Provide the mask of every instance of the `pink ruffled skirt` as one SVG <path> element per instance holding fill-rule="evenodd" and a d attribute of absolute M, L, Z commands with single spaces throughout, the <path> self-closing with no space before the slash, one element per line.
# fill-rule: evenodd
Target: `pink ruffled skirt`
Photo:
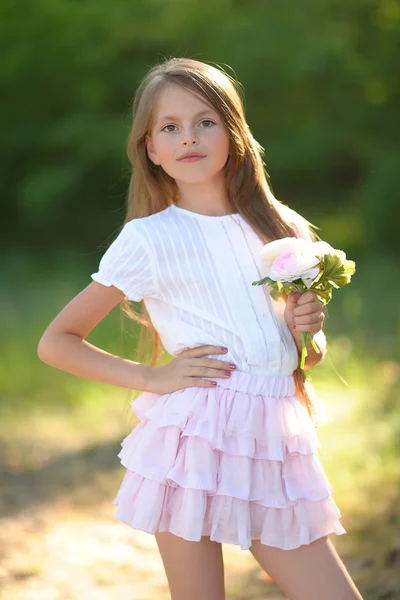
<path fill-rule="evenodd" d="M 187 540 L 200 542 L 201 536 L 209 536 L 212 541 L 239 545 L 244 551 L 251 546 L 252 540 L 259 539 L 263 544 L 286 549 L 293 549 L 331 533 L 340 534 L 347 533 L 339 521 L 341 514 L 331 495 L 334 491 L 317 456 L 320 445 L 315 428 L 304 406 L 296 395 L 293 375 L 280 377 L 258 375 L 234 370 L 229 380 L 218 379 L 216 388 L 189 387 L 164 395 L 144 392 L 130 405 L 141 421 L 122 442 L 122 449 L 118 456 L 127 470 L 113 503 L 118 507 L 114 516 L 133 528 L 150 533 L 168 531 Z"/>

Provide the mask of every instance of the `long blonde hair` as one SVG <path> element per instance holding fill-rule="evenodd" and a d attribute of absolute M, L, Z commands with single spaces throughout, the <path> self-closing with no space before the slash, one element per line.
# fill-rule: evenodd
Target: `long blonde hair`
<path fill-rule="evenodd" d="M 263 161 L 264 148 L 255 140 L 246 121 L 241 93 L 242 85 L 220 67 L 188 58 L 176 58 L 172 57 L 153 67 L 140 83 L 133 100 L 133 120 L 127 143 L 127 152 L 132 168 L 128 192 L 125 223 L 133 219 L 157 213 L 176 201 L 179 197 L 179 190 L 174 179 L 148 158 L 146 141 L 151 129 L 155 104 L 161 91 L 170 84 L 177 84 L 208 101 L 219 114 L 229 133 L 230 139 L 229 157 L 224 168 L 224 173 L 229 201 L 234 212 L 238 212 L 253 228 L 265 243 L 288 236 L 298 237 L 296 231 L 284 216 L 283 204 L 275 198 L 268 183 L 269 177 Z M 142 312 L 136 312 L 126 298 L 121 304 L 122 311 L 143 326 L 140 330 L 137 351 L 137 356 L 143 356 L 145 345 L 144 327 L 152 334 L 153 350 L 150 365 L 158 366 L 162 350 L 160 337 L 153 325 L 145 305 L 141 302 Z M 298 367 L 294 372 L 296 392 L 313 420 L 318 411 L 314 400 L 319 400 L 304 371 Z M 312 240 L 320 239 L 317 233 L 311 229 L 312 224 L 304 219 Z"/>

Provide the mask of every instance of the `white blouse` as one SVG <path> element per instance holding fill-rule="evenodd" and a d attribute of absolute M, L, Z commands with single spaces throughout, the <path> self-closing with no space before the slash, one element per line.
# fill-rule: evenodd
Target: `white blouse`
<path fill-rule="evenodd" d="M 138 302 L 143 299 L 153 324 L 159 334 L 164 348 L 174 357 L 184 349 L 206 344 L 226 346 L 229 352 L 207 356 L 234 362 L 239 370 L 276 376 L 291 375 L 299 363 L 299 354 L 292 335 L 283 317 L 285 302 L 282 297 L 279 301 L 272 300 L 269 286 L 252 286 L 252 282 L 263 278 L 260 269 L 260 251 L 264 244 L 239 213 L 220 216 L 203 215 L 172 204 L 158 213 L 146 217 L 136 218 L 127 223 L 102 257 L 97 272 L 90 275 L 93 280 L 106 286 L 113 285 L 122 291 L 128 299 Z M 307 224 L 297 212 L 282 205 L 286 220 L 294 227 L 299 237 L 310 239 Z"/>

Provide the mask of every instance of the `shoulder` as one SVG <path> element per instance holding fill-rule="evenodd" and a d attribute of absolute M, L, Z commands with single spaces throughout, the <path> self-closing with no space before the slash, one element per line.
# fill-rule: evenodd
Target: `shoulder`
<path fill-rule="evenodd" d="M 153 254 L 154 243 L 157 238 L 158 223 L 159 219 L 156 214 L 143 217 L 137 217 L 125 222 L 115 240 L 114 239 L 114 244 L 122 248 L 127 252 L 136 249 L 144 253 L 150 258 Z"/>
<path fill-rule="evenodd" d="M 154 241 L 160 234 L 167 220 L 167 209 L 163 209 L 163 210 L 144 217 L 137 217 L 127 222 L 125 226 L 132 235 L 137 234 L 145 238 L 146 241 L 152 240 Z"/>
<path fill-rule="evenodd" d="M 314 231 L 310 228 L 314 225 L 303 216 L 299 213 L 293 209 L 281 203 L 280 203 L 279 207 L 279 211 L 281 215 L 288 224 L 296 230 L 297 237 L 299 237 L 313 241 Z"/>
<path fill-rule="evenodd" d="M 147 247 L 153 256 L 158 259 L 163 255 L 167 254 L 179 244 L 181 247 L 193 244 L 193 236 L 196 232 L 194 228 L 189 226 L 195 221 L 192 219 L 186 219 L 183 223 L 172 213 L 169 206 L 160 211 L 147 216 L 135 218 L 129 222 L 133 237 L 136 232 L 137 235 Z"/>

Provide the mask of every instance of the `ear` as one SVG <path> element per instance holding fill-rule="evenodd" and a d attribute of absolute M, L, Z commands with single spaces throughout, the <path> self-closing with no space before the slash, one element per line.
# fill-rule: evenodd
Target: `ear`
<path fill-rule="evenodd" d="M 149 159 L 156 165 L 160 165 L 160 161 L 156 152 L 154 148 L 153 142 L 149 136 L 147 136 L 146 140 L 146 144 L 147 152 Z"/>

